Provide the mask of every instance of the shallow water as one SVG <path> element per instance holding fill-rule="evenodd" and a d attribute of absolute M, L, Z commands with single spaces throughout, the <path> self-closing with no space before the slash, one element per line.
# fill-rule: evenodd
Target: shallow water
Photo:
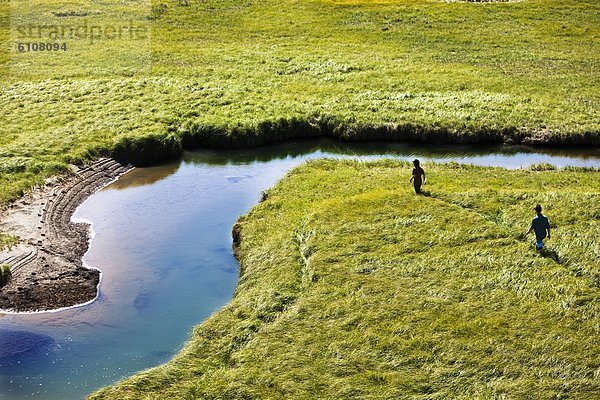
<path fill-rule="evenodd" d="M 228 302 L 232 295 L 238 278 L 238 267 L 231 251 L 231 229 L 238 216 L 248 211 L 258 200 L 262 191 L 271 186 L 289 170 L 307 160 L 326 156 L 371 159 L 385 156 L 409 160 L 420 157 L 426 169 L 427 161 L 450 161 L 517 168 L 539 163 L 600 167 L 600 149 L 554 150 L 534 150 L 524 147 L 423 146 L 394 143 L 373 143 L 351 144 L 328 140 L 293 142 L 251 150 L 205 151 L 186 153 L 182 160 L 148 168 L 135 169 L 90 198 L 77 211 L 75 217 L 91 221 L 95 232 L 90 249 L 84 258 L 85 263 L 103 270 L 99 298 L 90 305 L 58 312 L 29 315 L 0 315 L 0 399 L 81 399 L 94 390 L 140 370 L 166 362 L 182 347 L 193 327 Z"/>

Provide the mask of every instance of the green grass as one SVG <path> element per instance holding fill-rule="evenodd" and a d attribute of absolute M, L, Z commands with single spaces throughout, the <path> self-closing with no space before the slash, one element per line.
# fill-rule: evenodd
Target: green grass
<path fill-rule="evenodd" d="M 241 277 L 232 302 L 197 327 L 184 349 L 168 364 L 143 372 L 90 396 L 94 399 L 227 399 L 405 399 L 521 399 L 596 398 L 599 391 L 600 351 L 598 344 L 600 314 L 600 183 L 597 170 L 572 168 L 564 170 L 512 170 L 456 165 L 424 165 L 429 177 L 425 196 L 415 196 L 408 182 L 411 166 L 397 161 L 360 162 L 321 160 L 296 168 L 265 195 L 265 200 L 239 220 L 234 233 L 239 239 Z M 524 237 L 537 202 L 542 204 L 554 230 L 544 253 L 536 252 L 532 237 Z"/>
<path fill-rule="evenodd" d="M 504 141 L 529 143 L 598 145 L 600 141 L 599 104 L 600 3 L 595 0 L 534 0 L 489 4 L 435 0 L 371 1 L 281 0 L 132 1 L 124 2 L 66 0 L 0 1 L 0 191 L 0 209 L 49 176 L 67 172 L 68 166 L 108 154 L 138 164 L 179 155 L 182 148 L 251 146 L 297 136 L 329 135 L 353 140 L 382 139 L 458 142 Z M 414 197 L 397 182 L 409 170 L 394 163 L 363 164 L 316 162 L 297 170 L 270 193 L 271 197 L 242 221 L 242 278 L 233 302 L 198 328 L 186 350 L 168 365 L 141 375 L 103 393 L 105 397 L 229 397 L 379 398 L 400 396 L 433 397 L 551 396 L 593 397 L 599 362 L 593 340 L 598 334 L 598 179 L 593 172 L 548 170 L 511 172 L 498 169 L 431 167 L 431 197 Z M 146 41 L 68 39 L 68 52 L 15 53 L 15 29 L 28 24 L 117 26 L 130 23 L 151 29 Z M 558 230 L 545 257 L 535 253 L 522 237 L 533 202 L 544 203 Z"/>
<path fill-rule="evenodd" d="M 18 238 L 14 237 L 15 236 L 10 235 L 0 232 L 0 251 L 5 250 L 9 250 L 15 245 L 18 243 Z"/>
<path fill-rule="evenodd" d="M 0 207 L 46 177 L 65 171 L 67 162 L 79 162 L 110 154 L 118 145 L 122 156 L 141 162 L 159 159 L 163 154 L 139 155 L 140 143 L 150 138 L 158 145 L 167 140 L 167 157 L 183 146 L 249 146 L 297 135 L 332 135 L 350 139 L 385 138 L 451 142 L 506 141 L 559 144 L 600 144 L 598 79 L 600 44 L 600 3 L 594 0 L 532 0 L 510 3 L 478 4 L 435 0 L 371 1 L 258 1 L 244 0 L 91 2 L 37 0 L 0 2 L 0 40 L 6 41 L 0 52 Z M 111 40 L 68 39 L 69 51 L 19 54 L 15 51 L 17 30 L 30 24 L 79 26 L 83 24 L 115 27 L 130 23 L 150 30 L 151 36 L 144 40 L 117 39 Z M 136 137 L 138 146 L 126 147 Z"/>

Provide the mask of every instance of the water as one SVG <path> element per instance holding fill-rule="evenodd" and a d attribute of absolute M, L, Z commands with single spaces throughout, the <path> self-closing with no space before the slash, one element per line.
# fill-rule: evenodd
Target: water
<path fill-rule="evenodd" d="M 94 390 L 141 370 L 166 362 L 182 347 L 193 327 L 228 302 L 232 295 L 238 278 L 238 267 L 231 251 L 231 229 L 238 216 L 248 211 L 258 200 L 262 191 L 271 186 L 288 171 L 308 159 L 324 157 L 350 157 L 370 159 L 388 156 L 408 160 L 419 157 L 427 168 L 427 161 L 452 161 L 517 168 L 547 162 L 555 165 L 600 166 L 600 149 L 556 150 L 533 150 L 523 147 L 420 146 L 394 143 L 374 143 L 350 144 L 327 140 L 294 142 L 252 150 L 202 151 L 185 154 L 182 160 L 154 167 L 136 169 L 93 196 L 77 210 L 75 217 L 93 222 L 94 235 L 90 249 L 84 259 L 87 264 L 100 268 L 103 272 L 99 298 L 90 305 L 58 312 L 29 315 L 0 315 L 0 399 L 81 399 Z"/>

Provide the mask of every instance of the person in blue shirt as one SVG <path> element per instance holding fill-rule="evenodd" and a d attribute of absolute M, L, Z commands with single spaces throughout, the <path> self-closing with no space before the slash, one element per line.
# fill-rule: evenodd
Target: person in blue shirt
<path fill-rule="evenodd" d="M 533 219 L 530 227 L 526 234 L 526 235 L 533 231 L 534 231 L 536 236 L 536 247 L 539 251 L 544 247 L 543 241 L 546 237 L 549 239 L 551 238 L 549 221 L 547 217 L 542 214 L 542 207 L 538 203 L 534 209 L 536 212 L 537 216 Z"/>

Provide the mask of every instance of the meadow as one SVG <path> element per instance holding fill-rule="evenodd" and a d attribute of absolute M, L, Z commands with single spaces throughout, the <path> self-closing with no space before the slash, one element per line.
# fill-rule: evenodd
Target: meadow
<path fill-rule="evenodd" d="M 563 398 L 594 399 L 599 391 L 600 351 L 597 340 L 600 315 L 600 182 L 597 171 L 580 169 L 555 170 L 543 166 L 519 171 L 452 164 L 425 166 L 429 176 L 424 195 L 416 196 L 408 182 L 412 166 L 398 161 L 362 162 L 315 160 L 295 169 L 263 196 L 264 200 L 238 222 L 234 230 L 241 275 L 233 301 L 197 327 L 183 350 L 170 363 L 141 373 L 91 395 L 92 399 L 234 398 L 239 399 L 420 399 Z M 532 236 L 525 237 L 536 203 L 544 204 L 553 232 L 544 252 L 535 251 Z"/>
<path fill-rule="evenodd" d="M 6 43 L 0 50 L 0 207 L 15 199 L 48 176 L 68 172 L 68 163 L 81 163 L 102 155 L 114 155 L 139 164 L 178 155 L 182 148 L 252 146 L 299 136 L 334 136 L 352 140 L 389 139 L 434 142 L 498 142 L 558 145 L 596 145 L 600 144 L 598 105 L 598 57 L 600 50 L 600 4 L 594 0 L 532 0 L 502 3 L 447 2 L 439 0 L 365 1 L 292 0 L 276 1 L 231 0 L 177 1 L 84 2 L 79 0 L 0 1 L 0 39 Z M 18 51 L 19 45 L 33 42 L 67 43 L 67 51 Z M 81 35 L 69 34 L 69 29 L 81 29 Z M 127 35 L 135 27 L 136 36 Z"/>
<path fill-rule="evenodd" d="M 136 0 L 125 2 L 65 0 L 0 1 L 0 192 L 0 211 L 49 176 L 68 173 L 70 167 L 106 155 L 139 165 L 179 156 L 186 148 L 254 146 L 300 136 L 332 136 L 350 140 L 410 140 L 420 142 L 480 143 L 496 142 L 559 146 L 600 145 L 599 99 L 600 5 L 596 0 L 531 0 L 485 3 L 433 0 L 264 0 Z M 295 170 L 265 195 L 265 200 L 235 226 L 242 277 L 231 303 L 197 327 L 183 351 L 167 364 L 142 373 L 95 394 L 91 398 L 532 398 L 593 398 L 598 391 L 600 361 L 598 357 L 599 220 L 597 171 L 540 169 L 516 171 L 453 165 L 427 167 L 430 176 L 427 196 L 416 197 L 406 185 L 410 166 L 392 161 L 372 163 L 317 161 Z M 537 253 L 524 235 L 536 201 L 546 206 L 556 232 L 545 253 Z M 67 51 L 19 51 L 19 43 L 67 43 Z M 0 248 L 12 245 L 16 239 L 0 232 Z M 82 38 L 67 32 L 84 27 Z M 134 25 L 138 36 L 115 34 L 132 31 Z"/>

